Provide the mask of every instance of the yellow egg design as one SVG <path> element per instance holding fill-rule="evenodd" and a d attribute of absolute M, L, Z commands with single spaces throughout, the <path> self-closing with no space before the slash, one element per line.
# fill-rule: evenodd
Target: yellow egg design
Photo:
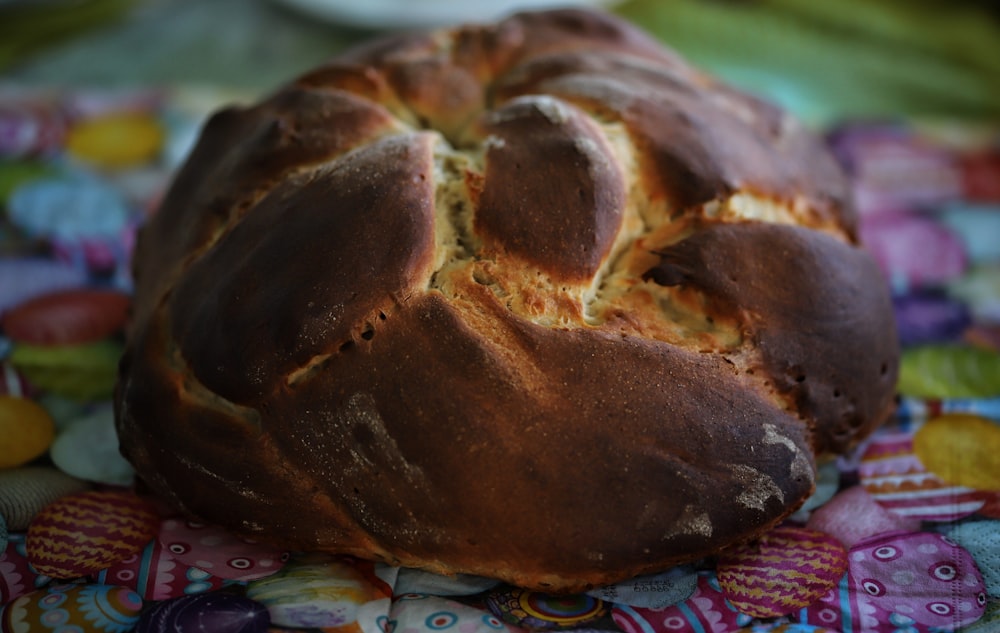
<path fill-rule="evenodd" d="M 51 417 L 41 406 L 29 400 L 0 394 L 0 468 L 11 468 L 23 465 L 44 454 L 53 441 L 55 428 Z"/>
<path fill-rule="evenodd" d="M 1000 490 L 1000 425 L 982 417 L 968 414 L 949 414 L 930 419 L 915 433 L 913 442 L 914 452 L 926 469 L 950 484 L 981 490 Z"/>
<path fill-rule="evenodd" d="M 159 153 L 164 141 L 164 131 L 160 123 L 151 114 L 139 112 L 114 112 L 79 121 L 70 131 L 67 140 L 67 149 L 70 154 L 79 159 L 106 168 L 124 168 L 138 165 L 151 161 Z"/>

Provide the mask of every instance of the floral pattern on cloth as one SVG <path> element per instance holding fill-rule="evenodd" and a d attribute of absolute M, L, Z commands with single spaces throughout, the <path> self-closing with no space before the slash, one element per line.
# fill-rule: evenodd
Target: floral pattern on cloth
<path fill-rule="evenodd" d="M 183 89 L 33 92 L 0 90 L 0 325 L 0 402 L 0 415 L 30 399 L 32 415 L 1 422 L 7 461 L 0 471 L 0 546 L 0 631 L 49 631 L 42 609 L 69 586 L 84 596 L 122 595 L 132 602 L 120 630 L 159 631 L 168 614 L 188 613 L 213 621 L 220 630 L 361 633 L 478 633 L 536 631 L 639 633 L 994 633 L 1000 630 L 1000 130 L 943 122 L 846 122 L 828 131 L 829 144 L 853 178 L 862 236 L 890 283 L 903 353 L 897 415 L 850 454 L 821 464 L 817 492 L 797 513 L 764 537 L 709 559 L 572 596 L 553 596 L 464 575 L 451 578 L 326 554 L 266 551 L 202 525 L 182 525 L 166 508 L 160 508 L 157 536 L 96 572 L 65 580 L 39 574 L 25 545 L 30 519 L 65 490 L 131 488 L 132 470 L 117 455 L 108 409 L 124 323 L 110 311 L 108 293 L 130 293 L 129 264 L 137 229 L 153 210 L 208 114 L 230 96 Z M 38 323 L 56 323 L 59 336 L 51 340 Z M 240 628 L 251 612 L 255 628 Z M 99 630 L 84 618 L 81 630 Z"/>

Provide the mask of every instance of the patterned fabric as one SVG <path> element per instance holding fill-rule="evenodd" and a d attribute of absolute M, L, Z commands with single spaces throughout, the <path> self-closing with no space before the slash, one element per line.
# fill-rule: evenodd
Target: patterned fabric
<path fill-rule="evenodd" d="M 996 130 L 916 123 L 847 123 L 829 132 L 829 142 L 855 180 L 862 234 L 892 287 L 903 352 L 898 415 L 851 454 L 821 465 L 818 492 L 797 514 L 765 537 L 705 561 L 573 596 L 551 596 L 472 577 L 445 578 L 334 556 L 273 551 L 217 533 L 211 526 L 184 525 L 160 508 L 158 535 L 100 571 L 81 570 L 68 589 L 32 567 L 24 529 L 12 529 L 0 558 L 1 631 L 38 631 L 62 611 L 43 611 L 70 593 L 95 604 L 113 596 L 123 617 L 113 627 L 108 616 L 87 630 L 130 630 L 143 600 L 148 614 L 179 606 L 211 620 L 213 608 L 266 615 L 253 621 L 271 631 L 337 631 L 341 633 L 485 633 L 526 630 L 601 631 L 632 633 L 728 632 L 839 633 L 977 633 L 1000 630 L 1000 188 L 1000 133 Z M 129 267 L 136 229 L 153 210 L 206 115 L 222 99 L 191 91 L 157 91 L 26 93 L 0 92 L 0 315 L 20 310 L 28 330 L 0 331 L 0 415 L 8 398 L 31 398 L 40 404 L 54 435 L 48 454 L 35 461 L 87 487 L 114 488 L 129 477 L 128 465 L 114 461 L 117 447 L 106 422 L 122 325 L 109 310 L 69 292 L 82 288 L 129 293 Z M 93 324 L 67 323 L 59 331 L 69 338 L 53 348 L 36 345 L 37 298 L 87 313 Z M 23 420 L 7 429 L 12 442 L 33 440 Z M 44 495 L 37 476 L 4 478 L 13 487 L 30 480 L 32 495 Z M 3 496 L 22 499 L 27 492 L 10 488 Z"/>

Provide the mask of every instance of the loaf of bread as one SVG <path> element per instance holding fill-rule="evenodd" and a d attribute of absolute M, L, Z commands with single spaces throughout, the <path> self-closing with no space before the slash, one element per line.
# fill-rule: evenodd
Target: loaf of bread
<path fill-rule="evenodd" d="M 496 24 L 389 36 L 343 54 L 249 107 L 232 107 L 213 115 L 158 211 L 142 229 L 135 257 L 136 305 L 115 399 L 121 448 L 149 488 L 193 516 L 293 550 L 330 551 L 443 573 L 479 574 L 529 588 L 573 592 L 698 559 L 758 536 L 792 513 L 813 491 L 816 459 L 848 449 L 886 418 L 892 409 L 898 352 L 889 296 L 874 262 L 860 247 L 845 178 L 819 139 L 779 109 L 706 76 L 630 24 L 600 12 L 558 10 L 517 14 Z"/>

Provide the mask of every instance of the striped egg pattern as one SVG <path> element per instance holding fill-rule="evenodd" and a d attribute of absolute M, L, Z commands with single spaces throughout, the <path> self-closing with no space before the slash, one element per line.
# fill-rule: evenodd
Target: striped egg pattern
<path fill-rule="evenodd" d="M 937 475 L 927 470 L 915 452 L 913 440 L 917 425 L 907 426 L 885 427 L 872 439 L 862 455 L 858 470 L 861 483 L 865 488 L 881 505 L 898 514 L 920 520 L 945 522 L 958 520 L 977 512 L 986 504 L 986 493 L 965 486 L 947 483 Z"/>
<path fill-rule="evenodd" d="M 815 602 L 837 584 L 848 567 L 847 551 L 836 538 L 818 531 L 794 526 L 778 526 L 757 541 L 729 549 L 719 557 L 717 569 L 718 581 L 727 600 L 740 612 L 757 618 L 768 618 L 784 616 Z"/>
<path fill-rule="evenodd" d="M 29 526 L 26 543 L 28 559 L 38 572 L 57 578 L 69 579 L 90 575 L 141 551 L 155 535 L 159 523 L 156 511 L 149 503 L 131 492 L 112 490 L 94 490 L 63 497 L 43 508 Z"/>

